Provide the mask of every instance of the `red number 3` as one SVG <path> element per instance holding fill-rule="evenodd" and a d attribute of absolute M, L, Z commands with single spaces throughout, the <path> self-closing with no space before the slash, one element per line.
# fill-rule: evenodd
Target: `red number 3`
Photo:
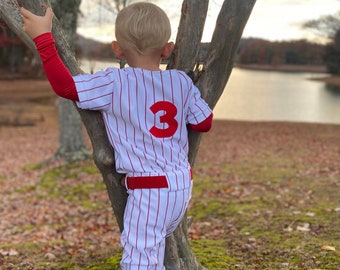
<path fill-rule="evenodd" d="M 159 122 L 163 124 L 167 124 L 167 128 L 159 128 L 155 126 L 154 126 L 149 130 L 152 135 L 158 138 L 162 138 L 169 137 L 173 136 L 176 131 L 178 127 L 178 123 L 175 118 L 175 117 L 177 113 L 177 109 L 176 107 L 173 103 L 165 101 L 159 101 L 161 102 L 157 102 L 150 107 L 150 110 L 156 115 L 159 111 L 164 111 L 164 114 L 159 117 Z"/>

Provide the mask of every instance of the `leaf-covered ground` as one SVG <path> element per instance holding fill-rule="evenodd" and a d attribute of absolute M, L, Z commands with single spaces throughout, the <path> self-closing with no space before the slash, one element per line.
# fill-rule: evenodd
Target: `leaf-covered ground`
<path fill-rule="evenodd" d="M 340 269 L 340 126 L 296 123 L 265 123 L 225 121 L 215 121 L 212 131 L 203 137 L 194 170 L 195 182 L 193 196 L 188 215 L 194 218 L 189 230 L 192 247 L 200 261 L 209 269 Z M 75 164 L 64 164 L 55 162 L 43 165 L 58 149 L 58 129 L 56 100 L 45 81 L 26 81 L 0 81 L 0 269 L 116 269 L 120 254 L 119 233 L 101 177 L 91 160 Z"/>

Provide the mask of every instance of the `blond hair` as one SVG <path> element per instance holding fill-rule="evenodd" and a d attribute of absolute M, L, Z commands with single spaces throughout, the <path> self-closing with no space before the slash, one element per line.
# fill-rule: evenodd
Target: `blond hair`
<path fill-rule="evenodd" d="M 169 19 L 164 11 L 154 4 L 143 2 L 142 2 L 129 5 L 120 12 L 117 16 L 115 26 L 115 32 L 116 38 L 121 47 L 125 49 L 131 49 L 136 51 L 140 54 L 146 54 L 163 48 L 169 40 L 171 35 L 171 27 Z"/>

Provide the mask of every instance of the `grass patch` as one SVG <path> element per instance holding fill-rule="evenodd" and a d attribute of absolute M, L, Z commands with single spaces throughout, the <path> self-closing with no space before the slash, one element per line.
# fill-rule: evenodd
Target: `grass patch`
<path fill-rule="evenodd" d="M 340 237 L 339 226 L 340 214 L 339 210 L 340 200 L 334 189 L 340 185 L 339 180 L 332 180 L 322 175 L 311 175 L 300 173 L 309 168 L 302 165 L 297 165 L 288 159 L 259 157 L 255 159 L 246 158 L 234 164 L 227 164 L 218 178 L 196 178 L 193 198 L 189 213 L 194 219 L 193 225 L 196 235 L 206 233 L 205 238 L 211 239 L 215 237 L 212 232 L 218 225 L 224 236 L 220 233 L 218 240 L 224 239 L 225 244 L 219 244 L 225 248 L 225 260 L 222 268 L 207 268 L 211 269 L 340 269 Z M 209 228 L 202 229 L 199 225 L 203 222 L 209 224 Z M 209 250 L 210 246 L 214 250 L 213 243 L 209 242 L 203 249 Z M 197 255 L 204 265 L 206 259 L 196 251 Z M 336 250 L 325 250 L 324 246 L 330 246 Z"/>

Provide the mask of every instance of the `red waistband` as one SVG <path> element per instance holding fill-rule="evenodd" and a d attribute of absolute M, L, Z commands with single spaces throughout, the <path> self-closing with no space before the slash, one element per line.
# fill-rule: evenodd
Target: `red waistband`
<path fill-rule="evenodd" d="M 164 188 L 168 188 L 168 184 L 166 176 L 129 176 L 127 177 L 126 178 L 126 187 L 129 189 L 139 189 Z M 192 171 L 190 168 L 190 174 L 192 180 Z"/>
<path fill-rule="evenodd" d="M 126 180 L 126 185 L 128 189 L 145 189 L 150 188 L 148 189 L 155 188 L 167 188 L 168 184 L 167 180 L 165 176 L 138 176 L 136 177 L 127 177 Z"/>

